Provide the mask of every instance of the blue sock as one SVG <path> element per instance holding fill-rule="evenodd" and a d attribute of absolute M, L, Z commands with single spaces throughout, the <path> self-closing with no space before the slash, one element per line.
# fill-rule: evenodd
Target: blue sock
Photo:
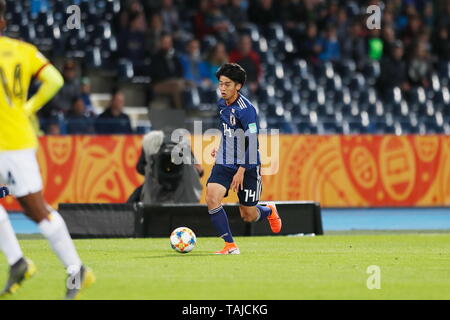
<path fill-rule="evenodd" d="M 225 241 L 229 243 L 233 243 L 234 242 L 229 225 L 226 213 L 222 206 L 221 206 L 214 209 L 210 210 L 209 211 L 212 223 L 213 224 L 220 235 Z"/>
<path fill-rule="evenodd" d="M 266 218 L 272 213 L 272 209 L 270 207 L 266 206 L 257 205 L 256 207 L 259 214 L 259 216 L 257 220 L 254 222 L 262 221 Z"/>

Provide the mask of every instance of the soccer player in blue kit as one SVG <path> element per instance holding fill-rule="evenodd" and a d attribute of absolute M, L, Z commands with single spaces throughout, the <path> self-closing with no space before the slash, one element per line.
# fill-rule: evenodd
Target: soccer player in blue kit
<path fill-rule="evenodd" d="M 274 203 L 270 202 L 264 206 L 258 204 L 262 189 L 260 162 L 260 157 L 258 149 L 258 136 L 259 128 L 256 108 L 240 92 L 246 80 L 246 72 L 241 66 L 235 63 L 226 63 L 217 71 L 216 76 L 219 81 L 219 87 L 222 98 L 218 102 L 222 135 L 219 149 L 213 151 L 212 155 L 217 159 L 207 182 L 206 195 L 206 200 L 212 223 L 225 242 L 224 248 L 214 254 L 240 254 L 240 250 L 234 242 L 228 221 L 227 215 L 222 205 L 223 198 L 227 196 L 229 189 L 237 193 L 240 204 L 240 215 L 245 222 L 253 222 L 262 221 L 268 219 L 272 232 L 277 233 L 281 232 L 282 223 Z"/>

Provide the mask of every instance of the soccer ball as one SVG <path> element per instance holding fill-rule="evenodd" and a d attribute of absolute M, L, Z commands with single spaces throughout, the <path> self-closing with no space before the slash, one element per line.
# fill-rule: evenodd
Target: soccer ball
<path fill-rule="evenodd" d="M 174 230 L 171 234 L 170 239 L 171 247 L 176 251 L 180 253 L 187 253 L 193 250 L 196 244 L 196 237 L 194 232 L 190 229 L 186 227 L 179 227 Z"/>

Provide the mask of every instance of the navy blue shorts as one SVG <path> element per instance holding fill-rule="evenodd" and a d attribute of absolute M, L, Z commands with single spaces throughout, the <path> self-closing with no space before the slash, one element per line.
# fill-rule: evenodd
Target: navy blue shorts
<path fill-rule="evenodd" d="M 258 203 L 262 190 L 262 181 L 260 171 L 260 166 L 253 167 L 255 168 L 245 170 L 243 184 L 243 190 L 239 190 L 238 193 L 239 203 L 245 206 L 254 206 Z M 212 169 L 210 177 L 208 179 L 207 183 L 216 183 L 220 184 L 226 188 L 226 192 L 225 197 L 228 197 L 228 192 L 234 176 L 238 169 L 233 169 L 219 164 L 215 164 Z"/>

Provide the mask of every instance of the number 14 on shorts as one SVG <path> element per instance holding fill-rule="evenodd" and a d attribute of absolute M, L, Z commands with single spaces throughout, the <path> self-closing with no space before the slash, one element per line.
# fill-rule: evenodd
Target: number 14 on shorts
<path fill-rule="evenodd" d="M 256 198 L 256 190 L 246 189 L 244 189 L 245 195 L 245 201 L 248 202 L 250 197 L 251 198 L 251 202 L 252 200 L 253 202 L 259 200 L 257 199 Z"/>

